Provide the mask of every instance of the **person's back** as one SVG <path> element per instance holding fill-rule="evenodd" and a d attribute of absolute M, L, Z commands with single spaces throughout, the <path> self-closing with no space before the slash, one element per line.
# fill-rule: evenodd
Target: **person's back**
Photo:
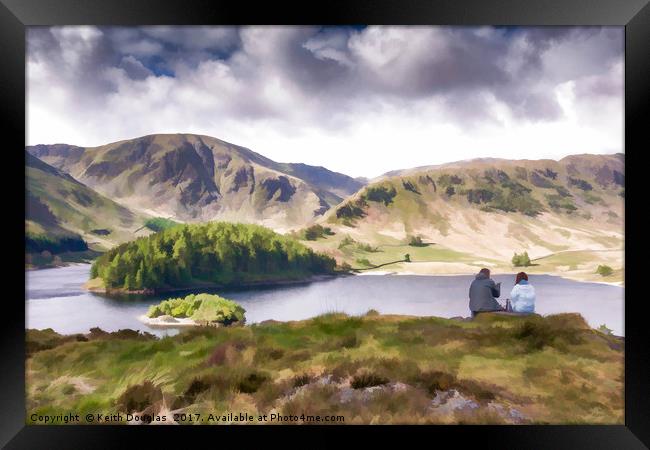
<path fill-rule="evenodd" d="M 513 312 L 524 313 L 535 313 L 535 305 L 536 295 L 534 287 L 528 282 L 528 277 L 524 272 L 520 272 L 517 276 L 516 283 L 511 292 L 510 296 L 510 300 Z"/>
<path fill-rule="evenodd" d="M 490 273 L 488 269 L 482 269 L 475 277 L 470 286 L 469 293 L 469 308 L 473 316 L 480 312 L 497 311 L 504 310 L 495 298 L 500 296 L 500 283 L 495 283 L 490 277 Z"/>

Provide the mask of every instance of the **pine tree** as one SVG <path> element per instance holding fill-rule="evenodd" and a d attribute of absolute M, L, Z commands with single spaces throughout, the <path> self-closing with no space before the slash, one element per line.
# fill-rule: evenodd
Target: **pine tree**
<path fill-rule="evenodd" d="M 134 290 L 134 286 L 133 277 L 129 272 L 125 277 L 125 280 L 123 288 L 128 291 L 130 291 Z"/>
<path fill-rule="evenodd" d="M 520 267 L 521 265 L 520 260 L 520 256 L 516 253 L 515 252 L 511 260 L 514 267 Z"/>
<path fill-rule="evenodd" d="M 138 289 L 142 289 L 144 286 L 144 281 L 143 277 L 144 275 L 144 271 L 143 262 L 141 261 L 135 277 L 135 288 Z"/>

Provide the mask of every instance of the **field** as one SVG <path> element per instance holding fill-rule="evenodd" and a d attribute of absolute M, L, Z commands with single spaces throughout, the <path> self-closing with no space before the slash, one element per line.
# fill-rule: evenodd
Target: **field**
<path fill-rule="evenodd" d="M 514 267 L 510 259 L 496 255 L 492 257 L 478 256 L 448 248 L 444 243 L 423 239 L 423 245 L 419 246 L 408 245 L 407 239 L 399 239 L 377 233 L 363 236 L 354 234 L 353 229 L 349 234 L 341 232 L 314 240 L 301 240 L 305 245 L 336 258 L 339 263 L 347 263 L 354 269 L 373 271 L 372 267 L 395 261 L 401 261 L 407 253 L 410 257 L 410 262 L 400 262 L 383 266 L 376 270 L 408 274 L 432 275 L 447 274 L 474 274 L 483 267 L 488 267 L 494 273 L 515 273 L 523 270 L 527 273 L 557 275 L 580 281 L 603 282 L 622 285 L 624 280 L 624 252 L 618 249 L 572 250 L 559 249 L 531 259 L 531 265 L 526 267 Z M 601 264 L 613 267 L 612 275 L 602 276 L 596 273 L 596 269 Z"/>

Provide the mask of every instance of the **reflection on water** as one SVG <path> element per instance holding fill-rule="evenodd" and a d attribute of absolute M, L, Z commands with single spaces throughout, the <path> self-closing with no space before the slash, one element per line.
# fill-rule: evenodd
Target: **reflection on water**
<path fill-rule="evenodd" d="M 246 310 L 247 324 L 269 319 L 280 320 L 300 320 L 328 312 L 343 312 L 353 315 L 363 314 L 371 308 L 383 313 L 448 317 L 469 315 L 467 292 L 473 276 L 440 276 L 379 275 L 375 276 L 352 276 L 296 285 L 220 290 L 212 291 L 240 303 Z M 92 327 L 99 327 L 107 331 L 128 328 L 151 332 L 158 335 L 175 334 L 179 330 L 150 328 L 136 318 L 145 313 L 149 306 L 167 298 L 186 294 L 174 293 L 153 297 L 129 296 L 114 298 L 84 291 L 81 286 L 88 278 L 90 265 L 77 265 L 68 267 L 27 272 L 26 301 L 27 328 L 52 328 L 59 333 L 86 333 Z M 624 288 L 594 283 L 584 283 L 547 275 L 531 275 L 530 280 L 537 292 L 536 311 L 541 314 L 565 312 L 580 312 L 594 328 L 604 323 L 618 335 L 624 335 Z M 514 282 L 514 275 L 495 275 L 494 280 L 502 282 L 502 299 L 507 298 Z"/>

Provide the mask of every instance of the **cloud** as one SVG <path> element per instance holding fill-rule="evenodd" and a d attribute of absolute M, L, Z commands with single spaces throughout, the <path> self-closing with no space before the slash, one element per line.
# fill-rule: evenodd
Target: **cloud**
<path fill-rule="evenodd" d="M 148 69 L 142 64 L 143 63 L 131 55 L 123 57 L 118 67 L 124 70 L 129 78 L 133 80 L 140 80 L 148 77 L 153 74 L 151 70 Z"/>
<path fill-rule="evenodd" d="M 383 160 L 372 167 L 351 167 L 348 172 L 378 171 L 380 166 L 403 167 L 422 159 L 420 154 L 427 144 L 404 136 L 408 133 L 422 139 L 432 139 L 431 130 L 445 130 L 445 145 L 486 151 L 495 133 L 523 136 L 522 130 L 561 128 L 565 137 L 570 129 L 585 142 L 601 142 L 590 151 L 622 151 L 623 29 L 592 27 L 395 27 L 373 26 L 364 28 L 275 26 L 245 27 L 154 27 L 31 27 L 28 31 L 28 140 L 29 144 L 61 142 L 93 146 L 155 132 L 200 132 L 248 146 L 276 160 L 309 161 L 323 165 L 345 167 L 345 150 L 365 154 L 381 148 Z M 410 146 L 398 159 L 370 134 L 374 124 L 381 124 L 384 142 L 408 141 Z M 340 160 L 328 161 L 319 141 L 343 147 Z M 454 156 L 441 151 L 426 153 L 429 165 Z M 472 133 L 473 141 L 459 138 L 463 133 Z M 559 147 L 550 137 L 546 145 Z"/>
<path fill-rule="evenodd" d="M 183 49 L 206 50 L 210 50 L 220 52 L 225 52 L 233 49 L 239 43 L 239 36 L 237 28 L 233 27 L 189 26 L 182 27 L 174 26 L 151 26 L 138 29 L 144 34 L 174 47 Z"/>

